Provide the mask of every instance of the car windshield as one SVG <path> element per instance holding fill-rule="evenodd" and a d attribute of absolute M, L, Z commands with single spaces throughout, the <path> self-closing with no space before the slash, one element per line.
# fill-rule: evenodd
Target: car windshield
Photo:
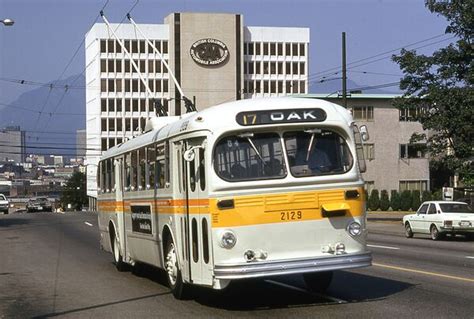
<path fill-rule="evenodd" d="M 346 143 L 344 138 L 337 133 L 330 130 L 320 129 L 311 129 L 311 130 L 288 132 L 284 134 L 285 143 L 291 174 L 296 177 L 312 176 L 336 174 L 344 173 L 350 170 L 353 164 L 353 158 Z"/>
<path fill-rule="evenodd" d="M 439 205 L 443 213 L 474 213 L 469 205 L 460 203 L 444 203 Z"/>
<path fill-rule="evenodd" d="M 216 145 L 214 155 L 214 167 L 218 176 L 228 181 L 237 181 L 282 178 L 287 175 L 284 160 L 282 147 L 279 135 L 275 133 L 246 133 L 242 134 L 224 137 Z"/>

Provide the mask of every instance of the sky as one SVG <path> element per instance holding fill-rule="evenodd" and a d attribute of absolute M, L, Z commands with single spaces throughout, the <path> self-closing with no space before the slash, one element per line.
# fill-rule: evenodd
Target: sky
<path fill-rule="evenodd" d="M 430 54 L 435 48 L 449 44 L 449 35 L 442 36 L 447 24 L 444 18 L 431 13 L 425 8 L 423 0 L 297 0 L 288 1 L 276 0 L 221 0 L 217 1 L 201 0 L 138 0 L 109 0 L 104 11 L 109 21 L 119 23 L 134 5 L 131 14 L 137 23 L 163 23 L 164 17 L 173 12 L 218 12 L 239 13 L 244 15 L 244 25 L 257 26 L 307 27 L 310 31 L 309 68 L 310 80 L 318 83 L 324 74 L 328 78 L 341 77 L 325 70 L 341 67 L 341 32 L 347 32 L 347 63 L 369 57 L 431 38 L 435 38 L 410 47 L 429 45 L 417 51 Z M 0 0 L 0 19 L 11 18 L 16 22 L 11 28 L 0 25 L 0 103 L 9 103 L 16 100 L 22 93 L 34 87 L 8 82 L 1 79 L 16 79 L 48 83 L 81 73 L 85 69 L 83 40 L 86 33 L 92 26 L 106 0 Z M 400 79 L 400 69 L 385 55 L 380 55 L 380 61 L 349 69 L 348 78 L 364 86 L 396 82 Z"/>

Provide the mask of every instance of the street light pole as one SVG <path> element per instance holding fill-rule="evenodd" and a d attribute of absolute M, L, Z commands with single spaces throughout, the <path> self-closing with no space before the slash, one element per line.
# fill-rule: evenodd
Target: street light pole
<path fill-rule="evenodd" d="M 4 24 L 6 26 L 12 26 L 14 23 L 15 22 L 11 19 L 7 18 L 7 19 L 0 20 L 0 22 Z"/>

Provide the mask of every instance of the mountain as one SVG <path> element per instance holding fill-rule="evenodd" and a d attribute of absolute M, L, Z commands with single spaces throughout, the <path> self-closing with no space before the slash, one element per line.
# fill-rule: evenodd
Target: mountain
<path fill-rule="evenodd" d="M 79 75 L 75 75 L 54 83 L 53 90 L 46 86 L 33 89 L 22 94 L 14 101 L 9 104 L 12 107 L 6 107 L 0 106 L 1 115 L 0 120 L 0 127 L 11 126 L 20 126 L 21 130 L 26 131 L 26 137 L 27 153 L 68 154 L 72 154 L 76 151 L 66 149 L 75 148 L 76 140 L 76 130 L 85 129 L 85 90 L 77 87 L 83 87 L 85 82 L 83 74 L 72 84 L 71 84 Z M 46 149 L 37 148 L 49 144 L 53 145 L 63 143 L 68 144 L 62 150 Z M 64 88 L 57 87 L 67 85 L 71 85 L 74 87 L 67 90 L 66 95 Z M 39 113 L 43 109 L 41 117 Z"/>

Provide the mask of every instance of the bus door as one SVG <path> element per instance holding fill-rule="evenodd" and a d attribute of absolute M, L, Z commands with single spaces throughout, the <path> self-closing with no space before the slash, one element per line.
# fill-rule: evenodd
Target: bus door
<path fill-rule="evenodd" d="M 186 225 L 185 229 L 187 241 L 186 244 L 188 250 L 187 254 L 188 271 L 190 282 L 197 284 L 212 285 L 212 268 L 210 244 L 210 221 L 207 191 L 207 172 L 205 158 L 206 146 L 205 142 L 206 138 L 190 138 L 183 143 L 182 161 L 183 183 L 184 185 Z"/>
<path fill-rule="evenodd" d="M 125 229 L 124 216 L 123 189 L 123 158 L 116 158 L 114 161 L 115 191 L 115 211 L 117 219 L 117 231 L 119 238 L 120 242 L 121 254 L 125 260 L 126 256 L 126 240 Z"/>

